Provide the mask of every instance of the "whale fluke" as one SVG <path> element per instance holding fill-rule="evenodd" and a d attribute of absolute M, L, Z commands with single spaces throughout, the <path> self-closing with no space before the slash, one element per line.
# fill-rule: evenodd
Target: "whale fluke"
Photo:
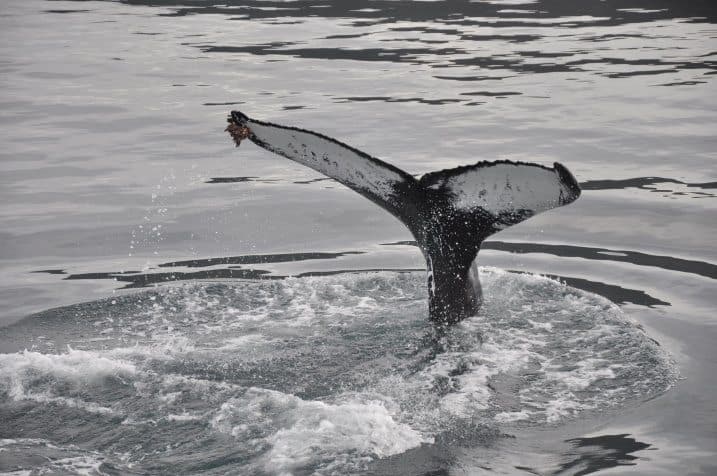
<path fill-rule="evenodd" d="M 312 131 L 255 120 L 237 111 L 232 111 L 227 129 L 237 144 L 246 138 L 265 149 L 309 167 L 351 188 L 385 209 L 402 221 L 414 236 L 427 262 L 430 318 L 438 324 L 451 324 L 476 313 L 480 303 L 480 288 L 475 260 L 483 240 L 494 233 L 544 211 L 571 203 L 580 196 L 580 187 L 570 172 L 556 161 L 551 168 L 537 164 L 507 161 L 483 162 L 425 174 L 418 180 L 399 168 L 334 139 Z"/>
<path fill-rule="evenodd" d="M 341 142 L 318 133 L 293 127 L 283 126 L 252 119 L 234 110 L 229 118 L 230 124 L 227 129 L 237 143 L 246 138 L 263 148 L 313 169 L 345 185 L 363 195 L 399 218 L 403 219 L 405 207 L 411 207 L 411 203 L 405 200 L 411 195 L 407 190 L 417 187 L 417 181 L 410 175 L 394 166 Z"/>

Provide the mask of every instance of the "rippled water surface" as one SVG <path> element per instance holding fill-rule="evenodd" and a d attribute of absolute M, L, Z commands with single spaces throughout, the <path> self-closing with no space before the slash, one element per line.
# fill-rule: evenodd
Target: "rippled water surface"
<path fill-rule="evenodd" d="M 15 474 L 353 474 L 710 474 L 715 473 L 717 356 L 715 349 L 717 131 L 717 8 L 711 2 L 516 0 L 460 2 L 360 1 L 356 2 L 16 1 L 0 5 L 0 421 L 0 471 Z M 566 164 L 582 184 L 583 196 L 574 204 L 542 215 L 491 237 L 478 256 L 487 304 L 480 314 L 440 336 L 428 325 L 423 259 L 406 229 L 388 214 L 341 185 L 247 143 L 236 149 L 222 129 L 231 108 L 257 118 L 324 132 L 416 175 L 482 160 L 507 159 Z"/>

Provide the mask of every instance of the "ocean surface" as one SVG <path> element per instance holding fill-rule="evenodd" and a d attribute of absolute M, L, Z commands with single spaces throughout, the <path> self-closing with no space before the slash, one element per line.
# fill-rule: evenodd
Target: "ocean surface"
<path fill-rule="evenodd" d="M 717 246 L 717 5 L 712 1 L 615 0 L 357 1 L 79 1 L 9 0 L 0 7 L 0 474 L 483 475 L 501 474 L 580 475 L 588 474 L 717 475 Z M 581 199 L 489 237 L 478 257 L 485 302 L 480 314 L 439 335 L 428 322 L 425 262 L 408 231 L 396 219 L 346 187 L 246 142 L 237 149 L 223 130 L 233 108 L 257 119 L 319 131 L 416 174 L 493 159 L 566 164 L 583 186 Z"/>

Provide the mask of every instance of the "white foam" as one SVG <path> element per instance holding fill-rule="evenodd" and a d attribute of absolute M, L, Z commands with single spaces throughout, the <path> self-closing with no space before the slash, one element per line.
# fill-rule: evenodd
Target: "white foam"
<path fill-rule="evenodd" d="M 648 396 L 651 392 L 664 390 L 674 379 L 674 368 L 666 355 L 613 304 L 604 298 L 571 288 L 550 278 L 532 275 L 519 275 L 485 267 L 481 272 L 486 302 L 480 315 L 462 322 L 451 330 L 442 343 L 443 351 L 434 356 L 422 370 L 403 379 L 386 378 L 387 383 L 373 385 L 373 389 L 398 401 L 410 401 L 411 416 L 404 416 L 417 429 L 424 431 L 457 424 L 457 420 L 465 422 L 491 420 L 496 423 L 553 424 L 574 417 L 587 410 L 603 409 L 639 395 Z M 426 397 L 416 397 L 422 391 Z"/>
<path fill-rule="evenodd" d="M 22 400 L 29 400 L 41 403 L 53 403 L 63 405 L 67 407 L 79 409 L 89 413 L 113 416 L 120 415 L 122 414 L 109 407 L 93 402 L 88 402 L 78 398 L 67 397 L 63 396 L 52 396 L 49 392 L 41 393 L 33 393 L 29 392 L 24 394 Z"/>
<path fill-rule="evenodd" d="M 104 474 L 100 469 L 103 462 L 103 458 L 93 455 L 81 455 L 83 456 L 68 457 L 54 460 L 46 466 L 47 468 L 47 473 L 65 473 L 76 474 L 86 476 L 95 476 L 99 474 Z"/>
<path fill-rule="evenodd" d="M 361 465 L 372 459 L 400 453 L 430 440 L 408 426 L 396 421 L 395 417 L 381 401 L 352 401 L 332 403 L 317 401 L 305 401 L 295 396 L 260 388 L 250 388 L 242 397 L 234 398 L 223 404 L 212 421 L 212 426 L 218 430 L 232 435 L 242 441 L 250 441 L 252 445 L 270 444 L 270 448 L 262 458 L 265 470 L 271 473 L 287 473 L 304 468 L 320 467 L 325 471 L 337 471 L 344 472 L 358 469 Z"/>
<path fill-rule="evenodd" d="M 42 398 L 40 394 L 32 397 L 31 389 L 36 383 L 40 382 L 45 378 L 78 384 L 83 384 L 99 381 L 108 377 L 120 377 L 133 375 L 136 371 L 135 365 L 127 361 L 107 358 L 97 352 L 69 349 L 65 354 L 45 354 L 26 350 L 20 353 L 8 354 L 0 354 L 0 386 L 12 399 L 19 400 L 27 398 Z"/>
<path fill-rule="evenodd" d="M 181 414 L 170 414 L 165 417 L 168 421 L 178 422 L 197 421 L 202 419 L 204 415 L 194 415 L 186 413 Z"/>
<path fill-rule="evenodd" d="M 40 438 L 4 438 L 0 440 L 0 448 L 7 446 L 16 445 L 43 446 L 52 446 L 49 440 L 44 439 Z"/>
<path fill-rule="evenodd" d="M 515 422 L 516 421 L 527 420 L 531 418 L 531 412 L 524 410 L 514 412 L 500 412 L 495 415 L 494 418 L 495 421 L 501 423 Z"/>

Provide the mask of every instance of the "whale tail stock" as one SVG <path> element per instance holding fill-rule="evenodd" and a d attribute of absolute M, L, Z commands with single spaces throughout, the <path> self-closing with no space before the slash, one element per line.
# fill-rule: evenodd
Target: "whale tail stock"
<path fill-rule="evenodd" d="M 571 203 L 580 196 L 580 187 L 570 172 L 556 161 L 551 168 L 537 164 L 507 161 L 484 162 L 429 173 L 417 179 L 398 168 L 334 139 L 315 132 L 251 119 L 237 111 L 232 111 L 227 129 L 238 146 L 242 140 L 248 139 L 263 148 L 313 169 L 347 186 L 371 200 L 401 220 L 413 234 L 427 262 L 430 318 L 438 324 L 451 324 L 476 313 L 480 304 L 480 287 L 474 262 L 483 240 L 493 234 L 543 211 Z"/>

